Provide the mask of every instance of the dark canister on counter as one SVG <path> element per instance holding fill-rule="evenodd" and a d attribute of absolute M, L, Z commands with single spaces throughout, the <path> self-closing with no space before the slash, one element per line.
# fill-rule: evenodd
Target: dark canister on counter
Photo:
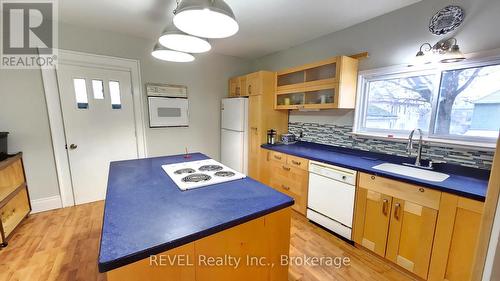
<path fill-rule="evenodd" d="M 276 140 L 276 136 L 277 134 L 276 130 L 272 129 L 271 129 L 267 131 L 267 144 L 275 144 Z"/>

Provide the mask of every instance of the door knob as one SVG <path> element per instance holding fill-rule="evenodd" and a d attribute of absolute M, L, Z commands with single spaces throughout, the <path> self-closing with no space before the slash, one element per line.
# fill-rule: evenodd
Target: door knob
<path fill-rule="evenodd" d="M 77 147 L 77 145 L 75 144 L 71 144 L 69 148 L 72 150 L 76 149 Z"/>

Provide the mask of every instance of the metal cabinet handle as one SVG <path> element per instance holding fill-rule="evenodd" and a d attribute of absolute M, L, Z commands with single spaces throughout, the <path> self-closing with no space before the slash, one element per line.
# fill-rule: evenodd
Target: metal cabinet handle
<path fill-rule="evenodd" d="M 252 85 L 248 85 L 248 94 L 251 95 L 251 91 Z"/>
<path fill-rule="evenodd" d="M 274 158 L 278 160 L 281 160 L 283 158 L 281 156 L 275 155 L 274 154 Z"/>
<path fill-rule="evenodd" d="M 383 202 L 382 211 L 385 216 L 389 215 L 388 214 L 388 201 L 387 199 L 383 199 Z"/>
<path fill-rule="evenodd" d="M 286 191 L 290 190 L 290 187 L 283 185 L 281 185 L 283 189 L 288 190 Z"/>
<path fill-rule="evenodd" d="M 375 180 L 375 176 L 371 176 L 371 179 L 374 180 Z"/>
<path fill-rule="evenodd" d="M 292 164 L 299 166 L 301 165 L 301 162 L 293 160 L 292 161 L 291 160 Z"/>
<path fill-rule="evenodd" d="M 395 206 L 394 217 L 397 221 L 398 220 L 400 219 L 400 215 L 401 205 L 400 203 L 396 203 Z"/>
<path fill-rule="evenodd" d="M 76 144 L 72 144 L 68 147 L 72 150 L 77 149 L 78 146 Z"/>
<path fill-rule="evenodd" d="M 424 191 L 425 193 L 425 189 L 423 188 L 419 188 L 419 191 L 423 193 Z"/>
<path fill-rule="evenodd" d="M 285 166 L 282 166 L 283 169 L 287 171 L 290 171 L 290 168 Z"/>

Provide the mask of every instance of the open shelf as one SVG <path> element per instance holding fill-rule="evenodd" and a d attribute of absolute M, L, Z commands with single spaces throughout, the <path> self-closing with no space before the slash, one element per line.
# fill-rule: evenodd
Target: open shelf
<path fill-rule="evenodd" d="M 344 56 L 339 56 L 322 61 L 304 65 L 277 72 L 276 85 L 276 109 L 303 109 L 301 108 L 316 109 L 354 108 L 357 79 L 358 60 Z"/>

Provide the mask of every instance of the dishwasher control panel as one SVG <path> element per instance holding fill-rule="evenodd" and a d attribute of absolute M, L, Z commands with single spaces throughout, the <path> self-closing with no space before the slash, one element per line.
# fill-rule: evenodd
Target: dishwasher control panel
<path fill-rule="evenodd" d="M 309 172 L 332 179 L 338 181 L 343 182 L 347 184 L 354 185 L 356 184 L 357 171 L 335 166 L 322 163 L 313 161 L 310 161 L 309 166 Z"/>

